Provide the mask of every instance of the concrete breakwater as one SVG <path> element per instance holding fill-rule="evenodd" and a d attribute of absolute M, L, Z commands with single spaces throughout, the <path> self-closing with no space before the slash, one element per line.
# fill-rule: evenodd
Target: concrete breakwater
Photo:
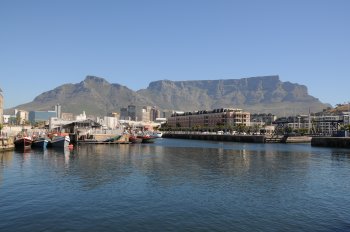
<path fill-rule="evenodd" d="M 324 147 L 329 147 L 346 148 L 350 148 L 350 137 L 313 137 L 311 141 L 311 145 L 313 146 Z"/>
<path fill-rule="evenodd" d="M 229 135 L 209 134 L 199 134 L 171 133 L 164 133 L 162 137 L 164 138 L 185 139 L 201 140 L 222 141 L 240 142 L 253 143 L 265 143 L 265 136 L 261 135 Z"/>

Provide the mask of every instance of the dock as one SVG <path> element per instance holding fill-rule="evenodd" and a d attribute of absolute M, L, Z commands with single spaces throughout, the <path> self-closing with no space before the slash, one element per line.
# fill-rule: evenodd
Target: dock
<path fill-rule="evenodd" d="M 14 142 L 13 138 L 7 137 L 0 137 L 0 152 L 5 151 L 9 151 L 14 150 L 15 146 L 14 147 L 13 140 Z"/>
<path fill-rule="evenodd" d="M 350 137 L 313 137 L 311 141 L 311 145 L 313 146 L 320 147 L 326 147 L 345 148 L 350 148 Z"/>

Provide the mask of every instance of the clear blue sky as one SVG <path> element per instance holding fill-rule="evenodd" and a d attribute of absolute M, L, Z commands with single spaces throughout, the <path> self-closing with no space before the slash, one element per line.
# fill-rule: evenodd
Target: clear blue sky
<path fill-rule="evenodd" d="M 246 77 L 278 74 L 282 81 L 288 81 L 308 86 L 310 94 L 318 98 L 323 102 L 334 104 L 350 101 L 350 0 L 213 0 L 209 1 L 201 0 L 137 0 L 100 0 L 61 0 L 57 1 L 39 0 L 0 0 L 0 86 L 4 92 L 5 100 L 5 108 L 32 101 L 35 96 L 66 83 L 78 83 L 88 75 L 103 77 L 111 83 L 119 83 L 135 90 L 148 87 L 149 82 L 162 79 L 177 80 L 234 79 Z"/>

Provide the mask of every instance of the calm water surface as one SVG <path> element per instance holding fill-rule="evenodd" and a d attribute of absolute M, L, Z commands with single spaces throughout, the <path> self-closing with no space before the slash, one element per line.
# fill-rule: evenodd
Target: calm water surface
<path fill-rule="evenodd" d="M 251 144 L 182 140 L 158 139 L 155 144 L 119 145 L 84 145 L 72 150 L 48 150 L 42 151 L 32 150 L 26 153 L 10 152 L 0 154 L 0 231 L 350 231 L 350 150 L 314 148 L 307 144 L 297 145 L 273 144 Z"/>

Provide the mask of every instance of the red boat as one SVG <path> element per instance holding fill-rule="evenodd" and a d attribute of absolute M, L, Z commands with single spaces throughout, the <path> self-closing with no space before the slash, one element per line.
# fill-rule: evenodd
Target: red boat
<path fill-rule="evenodd" d="M 142 139 L 142 143 L 154 143 L 156 138 L 155 136 L 147 135 L 139 135 L 136 137 Z"/>
<path fill-rule="evenodd" d="M 131 135 L 130 137 L 129 135 L 129 142 L 134 143 L 142 143 L 143 139 L 142 141 L 142 138 L 139 138 L 135 136 Z"/>
<path fill-rule="evenodd" d="M 28 149 L 30 148 L 33 141 L 31 137 L 25 136 L 23 137 L 17 137 L 14 142 L 14 144 L 16 149 Z"/>

